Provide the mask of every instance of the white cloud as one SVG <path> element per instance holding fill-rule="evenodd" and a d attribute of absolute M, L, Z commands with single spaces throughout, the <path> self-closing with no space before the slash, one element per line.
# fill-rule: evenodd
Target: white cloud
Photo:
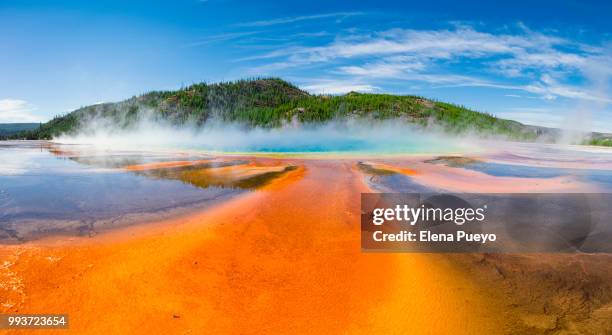
<path fill-rule="evenodd" d="M 517 107 L 515 108 L 511 108 L 497 112 L 496 116 L 521 122 L 526 124 L 543 126 L 555 128 L 558 128 L 562 126 L 564 121 L 567 117 L 568 111 L 546 108 L 537 108 Z"/>
<path fill-rule="evenodd" d="M 604 94 L 597 92 L 593 92 L 588 89 L 561 84 L 556 80 L 547 75 L 543 75 L 539 82 L 535 82 L 528 85 L 520 86 L 521 89 L 528 92 L 538 94 L 546 100 L 553 100 L 560 96 L 573 99 L 585 100 L 595 102 L 603 103 L 605 104 L 612 103 L 612 98 Z"/>
<path fill-rule="evenodd" d="M 516 52 L 512 58 L 503 59 L 494 63 L 495 67 L 509 75 L 514 76 L 520 76 L 524 71 L 532 69 L 567 70 L 573 70 L 580 69 L 588 61 L 587 57 L 582 55 L 565 53 L 554 50 L 541 50 L 537 52 L 530 53 L 524 50 L 521 50 Z"/>
<path fill-rule="evenodd" d="M 327 69 L 333 73 L 344 75 L 366 83 L 377 78 L 389 78 L 427 83 L 432 85 L 485 87 L 528 92 L 549 100 L 560 97 L 606 103 L 612 102 L 607 85 L 600 84 L 609 81 L 612 74 L 612 54 L 602 47 L 582 44 L 562 38 L 532 31 L 522 24 L 520 34 L 497 34 L 478 31 L 466 25 L 451 29 L 435 30 L 393 29 L 375 33 L 338 36 L 334 41 L 318 46 L 287 47 L 249 58 L 251 60 L 267 60 L 265 64 L 253 69 L 254 73 L 275 73 L 293 68 L 316 65 Z M 600 89 L 594 90 L 589 85 L 598 80 Z M 578 82 L 569 79 L 582 78 Z"/>
<path fill-rule="evenodd" d="M 6 98 L 8 99 L 0 99 L 0 122 L 3 123 L 31 122 L 40 122 L 41 118 L 31 113 L 37 109 L 23 100 Z"/>
<path fill-rule="evenodd" d="M 449 59 L 453 57 L 464 57 L 475 58 L 493 55 L 513 55 L 529 48 L 542 50 L 557 44 L 568 43 L 561 39 L 536 34 L 519 36 L 509 35 L 496 35 L 488 33 L 479 32 L 469 27 L 461 27 L 454 30 L 428 30 L 394 29 L 367 35 L 353 35 L 337 39 L 328 45 L 312 47 L 297 47 L 279 50 L 258 57 L 263 58 L 271 58 L 287 56 L 298 64 L 302 63 L 328 61 L 341 58 L 403 54 L 411 55 L 423 60 L 430 59 Z"/>
<path fill-rule="evenodd" d="M 246 32 L 225 33 L 223 34 L 213 35 L 205 37 L 197 41 L 186 44 L 185 47 L 196 47 L 212 43 L 230 40 L 262 33 L 264 31 L 248 31 Z"/>
<path fill-rule="evenodd" d="M 248 22 L 236 24 L 236 26 L 245 27 L 258 27 L 267 26 L 297 22 L 301 21 L 321 19 L 327 18 L 338 17 L 344 18 L 351 16 L 360 15 L 363 13 L 357 12 L 338 12 L 334 13 L 320 14 L 315 15 L 301 16 L 289 17 L 266 20 L 256 21 L 252 22 Z"/>
<path fill-rule="evenodd" d="M 585 130 L 605 132 L 611 132 L 610 125 L 612 119 L 612 115 L 609 110 L 594 110 L 577 107 L 565 106 L 567 107 L 514 107 L 501 110 L 496 113 L 496 116 L 514 120 L 527 124 L 538 125 L 555 128 L 579 130 Z"/>
<path fill-rule="evenodd" d="M 369 63 L 362 66 L 341 66 L 338 70 L 342 73 L 359 76 L 378 77 L 384 78 L 385 77 L 400 77 L 404 74 L 424 69 L 425 65 L 417 60 L 413 62 L 387 62 Z"/>
<path fill-rule="evenodd" d="M 301 87 L 303 89 L 311 93 L 316 94 L 342 94 L 347 93 L 352 91 L 365 93 L 366 92 L 371 92 L 376 91 L 380 88 L 367 84 L 357 84 L 357 83 L 341 81 L 324 80 L 319 82 L 308 84 Z"/>

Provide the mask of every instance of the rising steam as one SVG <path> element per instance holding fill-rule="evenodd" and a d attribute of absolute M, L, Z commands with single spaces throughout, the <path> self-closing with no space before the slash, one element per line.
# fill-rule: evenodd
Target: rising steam
<path fill-rule="evenodd" d="M 77 134 L 55 138 L 54 141 L 67 144 L 87 144 L 102 148 L 125 149 L 177 149 L 231 152 L 367 152 L 390 153 L 421 153 L 463 151 L 470 146 L 470 141 L 466 140 L 461 141 L 435 130 L 424 131 L 399 120 L 379 121 L 365 121 L 353 120 L 335 121 L 317 125 L 293 123 L 279 128 L 254 128 L 241 125 L 216 122 L 209 122 L 203 127 L 185 125 L 175 126 L 162 121 L 142 120 L 126 128 L 119 129 L 110 122 L 102 119 L 88 121 L 86 126 Z"/>

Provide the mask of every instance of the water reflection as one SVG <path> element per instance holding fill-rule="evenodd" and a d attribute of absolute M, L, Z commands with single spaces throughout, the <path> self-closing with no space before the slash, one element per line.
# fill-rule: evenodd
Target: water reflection
<path fill-rule="evenodd" d="M 599 185 L 609 190 L 612 190 L 612 170 L 605 169 L 581 168 L 573 168 L 546 166 L 536 166 L 520 164 L 492 162 L 470 157 L 454 156 L 440 156 L 425 162 L 435 164 L 443 164 L 450 167 L 463 168 L 481 172 L 491 176 L 502 177 L 531 178 L 553 178 L 566 176 L 570 176 L 574 177 L 578 180 Z M 597 159 L 602 161 L 602 156 Z M 579 160 L 584 163 L 589 161 Z"/>
<path fill-rule="evenodd" d="M 196 155 L 137 152 L 90 152 L 87 148 L 50 146 L 43 142 L 36 144 L 29 142 L 3 142 L 0 146 L 0 241 L 21 241 L 51 233 L 82 234 L 91 234 L 100 229 L 139 222 L 163 217 L 179 210 L 205 207 L 267 184 L 273 179 L 291 170 L 292 166 L 259 166 L 249 161 L 232 159 L 224 160 L 204 155 Z M 177 162 L 182 162 L 183 166 L 171 166 Z M 139 166 L 146 167 L 142 169 L 133 168 Z"/>

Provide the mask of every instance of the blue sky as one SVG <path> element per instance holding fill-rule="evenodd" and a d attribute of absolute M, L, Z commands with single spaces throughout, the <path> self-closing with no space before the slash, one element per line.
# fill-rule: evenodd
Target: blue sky
<path fill-rule="evenodd" d="M 499 116 L 539 125 L 583 128 L 612 132 L 612 11 L 611 2 L 565 1 L 511 1 L 501 4 L 493 2 L 459 1 L 313 1 L 295 2 L 210 0 L 148 1 L 0 1 L 0 122 L 44 121 L 82 106 L 100 102 L 117 101 L 152 90 L 173 89 L 202 81 L 211 82 L 261 76 L 279 76 L 313 93 L 340 94 L 349 91 L 414 94 L 462 105 Z"/>

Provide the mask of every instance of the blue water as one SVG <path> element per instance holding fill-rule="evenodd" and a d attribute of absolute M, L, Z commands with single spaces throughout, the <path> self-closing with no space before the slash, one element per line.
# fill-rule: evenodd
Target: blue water
<path fill-rule="evenodd" d="M 435 189 L 422 185 L 413 181 L 413 179 L 408 176 L 397 173 L 399 174 L 377 176 L 370 180 L 370 184 L 378 191 L 382 192 L 395 193 L 431 193 L 436 191 Z"/>
<path fill-rule="evenodd" d="M 177 180 L 155 179 L 115 169 L 105 168 L 127 161 L 138 163 L 154 160 L 159 161 L 159 157 L 136 156 L 84 158 L 85 164 L 78 163 L 74 160 L 60 156 L 55 156 L 46 150 L 32 148 L 0 146 L 0 241 L 11 236 L 18 239 L 25 238 L 32 234 L 63 230 L 68 225 L 72 229 L 82 226 L 91 226 L 94 222 L 118 220 L 129 214 L 156 213 L 196 205 L 202 205 L 244 192 L 243 190 L 213 187 L 202 189 Z"/>
<path fill-rule="evenodd" d="M 585 181 L 600 184 L 612 190 L 612 171 L 608 170 L 588 169 L 557 168 L 545 167 L 537 167 L 529 166 L 498 163 L 481 162 L 477 163 L 465 164 L 464 168 L 482 172 L 493 176 L 508 177 L 531 178 L 551 178 L 563 176 L 573 176 Z"/>
<path fill-rule="evenodd" d="M 306 141 L 286 143 L 285 142 L 269 143 L 254 143 L 237 148 L 230 148 L 229 150 L 252 152 L 279 153 L 376 153 L 381 154 L 390 153 L 426 153 L 435 152 L 440 153 L 460 151 L 460 146 L 451 146 L 433 141 L 414 141 L 404 140 L 393 142 L 386 141 L 378 143 L 372 140 L 355 138 L 336 138 L 329 141 L 325 141 L 315 138 Z"/>
<path fill-rule="evenodd" d="M 163 141 L 163 145 L 175 145 L 179 148 L 186 148 L 206 151 L 229 152 L 302 153 L 427 153 L 434 152 L 443 153 L 464 151 L 466 145 L 457 140 L 451 141 L 440 135 L 428 134 L 414 130 L 397 122 L 379 123 L 375 122 L 371 124 L 362 124 L 350 126 L 338 126 L 334 124 L 318 126 L 293 128 L 240 130 L 232 128 L 213 128 L 196 134 L 188 141 L 177 142 L 172 140 Z"/>

